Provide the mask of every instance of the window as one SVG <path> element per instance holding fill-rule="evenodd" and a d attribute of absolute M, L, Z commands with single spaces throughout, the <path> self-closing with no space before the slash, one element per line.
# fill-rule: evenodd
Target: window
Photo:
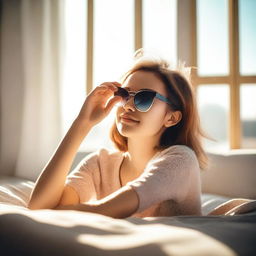
<path fill-rule="evenodd" d="M 242 129 L 241 140 L 241 147 L 244 148 L 255 148 L 256 146 L 256 103 L 255 99 L 256 93 L 256 84 L 241 84 L 240 87 L 240 103 L 241 107 L 240 116 Z"/>
<path fill-rule="evenodd" d="M 201 119 L 202 126 L 208 134 L 214 140 L 206 140 L 204 145 L 208 148 L 214 147 L 219 150 L 228 149 L 229 145 L 228 140 L 228 115 L 230 111 L 229 86 L 226 84 L 213 84 L 209 85 L 205 84 L 202 84 L 197 86 L 197 95 L 199 108 L 199 112 Z"/>
<path fill-rule="evenodd" d="M 256 56 L 256 52 L 255 48 L 256 42 L 256 34 L 255 30 L 256 24 L 255 14 L 256 2 L 253 0 L 239 0 L 239 9 L 238 13 L 239 17 L 239 43 L 240 49 L 239 54 L 240 60 L 239 64 L 240 68 L 240 74 L 244 76 L 256 75 L 256 61 L 255 63 Z"/>
<path fill-rule="evenodd" d="M 151 0 L 86 0 L 77 0 L 75 5 L 71 0 L 65 0 L 67 21 L 66 28 L 66 61 L 65 84 L 62 97 L 63 107 L 63 135 L 67 131 L 73 119 L 78 113 L 88 92 L 97 85 L 105 81 L 119 80 L 120 76 L 126 71 L 130 64 L 135 50 L 142 47 L 159 55 L 169 60 L 171 64 L 176 64 L 178 60 L 185 61 L 187 65 L 197 67 L 192 74 L 192 82 L 196 88 L 199 110 L 203 126 L 206 131 L 214 140 L 204 140 L 206 149 L 224 150 L 242 148 L 256 148 L 256 108 L 255 104 L 256 78 L 256 66 L 255 62 L 256 54 L 256 22 L 253 12 L 256 8 L 256 1 L 252 0 L 163 0 L 159 1 Z M 109 128 L 114 121 L 114 109 L 111 114 L 91 131 L 81 146 L 80 150 L 91 151 L 103 146 L 113 147 L 108 135 Z"/>
<path fill-rule="evenodd" d="M 82 0 L 77 0 L 75 5 L 72 0 L 65 0 L 64 11 L 65 19 L 65 23 L 63 27 L 64 41 L 64 50 L 65 48 L 63 64 L 61 104 L 62 116 L 62 133 L 64 136 L 71 125 L 71 123 L 79 112 L 86 95 L 85 85 L 86 81 L 85 62 L 86 64 L 86 41 L 87 37 L 86 24 L 85 22 L 86 18 L 86 2 Z"/>
<path fill-rule="evenodd" d="M 229 71 L 228 46 L 228 0 L 216 0 L 212 1 L 206 0 L 197 0 L 197 44 L 198 54 L 197 58 L 198 74 L 200 76 L 224 76 L 228 75 Z"/>
<path fill-rule="evenodd" d="M 182 4 L 178 7 L 179 14 L 189 14 L 186 22 L 190 29 L 185 29 L 185 33 L 192 36 L 192 40 L 186 44 L 181 41 L 181 35 L 178 39 L 182 49 L 178 51 L 180 57 L 189 60 L 189 64 L 198 68 L 193 73 L 193 83 L 196 87 L 197 96 L 200 115 L 203 128 L 215 141 L 205 140 L 204 145 L 209 150 L 225 150 L 243 148 L 256 148 L 256 108 L 255 103 L 256 89 L 256 65 L 254 60 L 256 56 L 256 29 L 255 31 L 256 22 L 254 12 L 256 8 L 256 1 L 250 0 L 192 0 L 183 7 L 184 1 L 178 2 Z M 192 52 L 183 56 L 186 47 Z M 178 32 L 180 32 L 181 27 L 184 23 L 179 22 L 178 27 Z"/>
<path fill-rule="evenodd" d="M 176 37 L 177 29 L 176 18 L 177 11 L 176 4 L 177 4 L 175 0 L 163 0 L 159 1 L 151 0 L 144 0 L 143 3 L 142 13 L 143 29 L 142 27 L 143 48 L 149 51 L 153 50 L 152 51 L 162 57 L 168 60 L 171 64 L 175 65 L 177 61 Z"/>

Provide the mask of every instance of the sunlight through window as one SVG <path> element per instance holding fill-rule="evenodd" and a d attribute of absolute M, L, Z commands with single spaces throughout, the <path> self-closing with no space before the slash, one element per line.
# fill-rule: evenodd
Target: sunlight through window
<path fill-rule="evenodd" d="M 61 93 L 62 129 L 62 134 L 65 135 L 70 126 L 80 110 L 86 95 L 86 84 L 85 86 L 86 77 L 85 69 L 86 53 L 86 1 L 80 0 L 76 0 L 76 4 L 71 0 L 65 0 L 65 7 L 64 12 L 65 18 L 64 31 L 64 42 L 63 42 L 65 51 L 64 54 L 63 66 L 62 83 Z"/>
<path fill-rule="evenodd" d="M 150 52 L 154 53 L 170 62 L 171 65 L 175 65 L 177 62 L 177 42 L 176 44 L 177 36 L 176 37 L 177 30 L 177 21 L 176 23 L 177 15 L 177 0 L 163 0 L 159 1 L 151 0 L 144 0 L 143 3 L 143 47 Z"/>
<path fill-rule="evenodd" d="M 217 84 L 219 85 L 200 85 L 197 90 L 197 96 L 199 111 L 201 119 L 202 127 L 206 133 L 210 136 L 212 140 L 204 139 L 204 145 L 207 149 L 214 150 L 225 150 L 229 148 L 228 137 L 228 126 L 229 104 L 229 89 L 227 85 Z"/>
<path fill-rule="evenodd" d="M 197 37 L 198 53 L 198 74 L 202 76 L 212 76 L 219 75 L 221 76 L 229 74 L 228 45 L 228 0 L 197 0 L 197 27 L 198 33 Z"/>

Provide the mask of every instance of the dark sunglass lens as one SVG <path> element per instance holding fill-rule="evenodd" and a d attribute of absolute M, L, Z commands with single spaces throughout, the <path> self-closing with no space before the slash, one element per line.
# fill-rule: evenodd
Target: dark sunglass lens
<path fill-rule="evenodd" d="M 118 90 L 115 92 L 114 93 L 115 96 L 120 96 L 124 99 L 128 98 L 129 96 L 129 94 L 127 90 L 121 87 L 118 87 Z"/>
<path fill-rule="evenodd" d="M 150 107 L 152 103 L 155 96 L 155 92 L 147 91 L 144 91 L 137 93 L 134 98 L 134 103 L 137 109 L 144 112 L 148 110 Z"/>

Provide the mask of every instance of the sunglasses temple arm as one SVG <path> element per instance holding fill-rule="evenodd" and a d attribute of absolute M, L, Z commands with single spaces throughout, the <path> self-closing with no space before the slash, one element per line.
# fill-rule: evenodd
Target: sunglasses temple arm
<path fill-rule="evenodd" d="M 171 102 L 165 97 L 157 93 L 156 95 L 156 99 L 157 97 L 158 99 L 167 103 L 171 105 Z"/>

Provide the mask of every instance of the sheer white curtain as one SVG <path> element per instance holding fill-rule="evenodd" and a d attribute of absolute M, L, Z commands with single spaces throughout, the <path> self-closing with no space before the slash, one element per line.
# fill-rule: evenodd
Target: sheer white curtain
<path fill-rule="evenodd" d="M 1 166 L 0 175 L 12 175 L 35 180 L 54 152 L 61 140 L 60 100 L 61 80 L 62 75 L 63 43 L 62 39 L 63 31 L 63 7 L 64 1 L 53 0 L 35 1 L 31 0 L 15 1 L 10 1 L 6 0 L 2 1 L 1 30 L 1 121 L 1 142 L 0 161 Z"/>

